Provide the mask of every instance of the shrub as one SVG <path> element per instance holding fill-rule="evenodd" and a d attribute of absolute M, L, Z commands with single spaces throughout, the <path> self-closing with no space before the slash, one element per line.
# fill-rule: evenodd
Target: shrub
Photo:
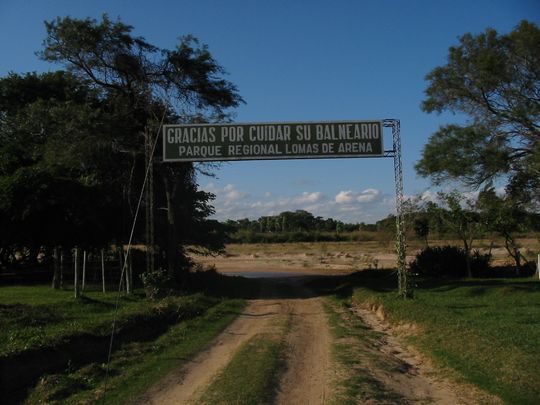
<path fill-rule="evenodd" d="M 452 246 L 443 246 L 441 247 L 429 247 L 424 249 L 416 255 L 415 260 L 410 264 L 411 271 L 421 276 L 434 277 L 467 277 L 466 258 L 465 250 L 458 247 Z M 489 269 L 490 255 L 475 251 L 471 257 L 471 268 L 473 276 L 483 275 L 487 273 Z"/>
<path fill-rule="evenodd" d="M 168 273 L 165 269 L 160 268 L 160 269 L 153 271 L 142 273 L 140 277 L 143 284 L 145 293 L 148 299 L 159 299 L 171 294 L 174 286 L 174 280 Z"/>

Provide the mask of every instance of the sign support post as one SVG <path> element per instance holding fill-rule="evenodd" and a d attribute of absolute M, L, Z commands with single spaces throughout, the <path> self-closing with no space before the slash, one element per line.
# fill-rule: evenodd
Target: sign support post
<path fill-rule="evenodd" d="M 413 295 L 413 290 L 411 276 L 407 268 L 406 261 L 406 246 L 403 204 L 404 200 L 403 193 L 403 177 L 401 155 L 400 121 L 396 119 L 387 119 L 383 121 L 384 127 L 392 128 L 393 149 L 385 152 L 385 157 L 393 157 L 394 161 L 395 190 L 396 198 L 396 243 L 397 261 L 398 283 L 398 292 L 401 297 L 410 299 Z"/>

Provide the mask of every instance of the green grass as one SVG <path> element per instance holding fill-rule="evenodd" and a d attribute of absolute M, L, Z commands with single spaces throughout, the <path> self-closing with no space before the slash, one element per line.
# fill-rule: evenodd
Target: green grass
<path fill-rule="evenodd" d="M 256 335 L 244 344 L 237 352 L 231 361 L 225 368 L 213 381 L 202 397 L 199 403 L 208 405 L 227 404 L 243 405 L 264 404 L 272 404 L 274 398 L 279 374 L 283 367 L 283 342 L 273 336 L 265 335 Z"/>
<path fill-rule="evenodd" d="M 439 365 L 456 370 L 464 379 L 498 396 L 508 404 L 537 404 L 540 397 L 540 386 L 537 381 L 540 374 L 540 282 L 531 280 L 507 279 L 494 279 L 424 282 L 416 291 L 416 297 L 412 300 L 402 300 L 397 297 L 393 286 L 389 285 L 388 278 L 371 279 L 359 277 L 353 295 L 353 302 L 363 305 L 382 304 L 389 320 L 394 323 L 415 323 L 419 328 L 419 332 L 409 337 L 410 341 L 436 360 Z"/>
<path fill-rule="evenodd" d="M 173 326 L 164 334 L 154 341 L 127 344 L 114 354 L 110 366 L 110 377 L 107 381 L 105 393 L 105 364 L 93 363 L 78 370 L 68 370 L 64 373 L 44 377 L 27 400 L 28 404 L 38 403 L 61 404 L 95 403 L 106 404 L 130 404 L 142 393 L 172 370 L 179 367 L 197 352 L 201 350 L 229 324 L 245 306 L 244 300 L 229 300 L 217 304 L 200 317 L 182 322 Z"/>
<path fill-rule="evenodd" d="M 324 308 L 327 313 L 332 334 L 334 338 L 332 349 L 333 356 L 340 366 L 342 375 L 339 379 L 335 397 L 331 403 L 342 405 L 351 405 L 359 403 L 370 403 L 374 400 L 378 403 L 403 403 L 400 395 L 392 391 L 379 381 L 373 371 L 376 368 L 380 370 L 391 370 L 399 366 L 393 359 L 383 357 L 376 348 L 380 334 L 367 327 L 350 310 L 350 299 L 340 298 L 334 296 L 326 299 L 324 303 Z"/>
<path fill-rule="evenodd" d="M 87 333 L 103 337 L 111 332 L 111 325 L 115 312 L 116 293 L 87 292 L 81 299 L 75 300 L 71 291 L 53 290 L 46 286 L 0 287 L 0 357 L 27 350 L 58 345 L 73 336 Z M 163 306 L 178 306 L 193 307 L 200 306 L 200 312 L 219 301 L 205 302 L 201 295 L 194 295 L 186 297 L 178 297 L 162 303 L 149 304 L 140 293 L 130 296 L 121 296 L 117 317 L 117 325 L 119 329 L 141 317 L 152 317 L 155 312 L 164 310 Z"/>

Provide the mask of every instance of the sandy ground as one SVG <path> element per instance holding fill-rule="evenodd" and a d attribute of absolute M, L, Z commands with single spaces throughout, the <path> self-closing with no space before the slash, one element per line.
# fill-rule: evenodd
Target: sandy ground
<path fill-rule="evenodd" d="M 180 369 L 172 373 L 149 391 L 140 400 L 137 404 L 152 404 L 156 405 L 175 404 L 197 404 L 198 397 L 202 394 L 202 390 L 210 383 L 212 379 L 221 369 L 227 365 L 238 348 L 244 343 L 257 334 L 269 331 L 275 323 L 277 318 L 283 315 L 283 303 L 276 300 L 253 300 L 246 309 L 211 345 L 208 349 L 202 352 Z"/>
<path fill-rule="evenodd" d="M 136 404 L 164 405 L 169 404 L 197 404 L 199 399 L 214 377 L 226 366 L 240 346 L 254 336 L 260 334 L 275 334 L 277 329 L 285 333 L 287 368 L 276 389 L 277 393 L 276 403 L 284 405 L 297 404 L 323 404 L 328 393 L 331 379 L 328 374 L 333 369 L 330 365 L 330 333 L 319 297 L 309 298 L 310 292 L 302 287 L 302 283 L 291 279 L 288 283 L 287 296 L 293 298 L 273 298 L 280 295 L 280 281 L 267 281 L 261 294 L 265 299 L 251 300 L 244 311 L 210 346 L 181 368 L 173 372 L 139 399 Z M 293 321 L 289 329 L 283 327 L 287 320 Z"/>
<path fill-rule="evenodd" d="M 243 313 L 199 355 L 161 381 L 142 397 L 137 404 L 195 404 L 216 375 L 226 366 L 241 345 L 255 335 L 265 333 L 276 333 L 276 325 L 284 325 L 286 319 L 291 323 L 289 328 L 282 328 L 286 342 L 286 370 L 280 380 L 275 403 L 282 405 L 320 405 L 332 402 L 336 380 L 349 370 L 343 370 L 333 362 L 331 352 L 333 340 L 322 304 L 323 298 L 317 296 L 305 286 L 306 274 L 326 275 L 347 273 L 356 269 L 341 262 L 353 258 L 341 253 L 329 255 L 314 257 L 300 253 L 285 254 L 281 257 L 260 253 L 251 255 L 241 254 L 225 257 L 202 259 L 205 265 L 213 264 L 223 273 L 267 277 L 259 299 L 251 300 Z M 500 403 L 497 398 L 490 397 L 469 386 L 459 385 L 445 378 L 422 356 L 413 349 L 403 344 L 398 330 L 385 323 L 380 310 L 355 308 L 352 316 L 360 317 L 368 329 L 379 331 L 380 337 L 374 347 L 366 347 L 371 357 L 375 356 L 380 361 L 374 361 L 370 373 L 388 389 L 404 399 L 398 403 L 411 404 L 453 404 Z M 389 360 L 400 365 L 394 369 L 378 368 L 377 364 L 388 364 Z M 319 261 L 319 266 L 303 265 L 307 261 L 310 265 Z"/>

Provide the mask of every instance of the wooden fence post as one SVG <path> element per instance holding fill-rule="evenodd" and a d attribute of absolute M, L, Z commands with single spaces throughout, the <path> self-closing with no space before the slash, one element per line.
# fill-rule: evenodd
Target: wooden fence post
<path fill-rule="evenodd" d="M 83 252 L 82 275 L 82 284 L 81 291 L 83 291 L 85 290 L 86 272 L 86 271 L 87 251 L 85 249 Z"/>
<path fill-rule="evenodd" d="M 78 253 L 79 249 L 75 247 L 74 262 L 74 295 L 76 299 L 80 297 L 79 282 L 79 274 L 78 257 Z"/>

